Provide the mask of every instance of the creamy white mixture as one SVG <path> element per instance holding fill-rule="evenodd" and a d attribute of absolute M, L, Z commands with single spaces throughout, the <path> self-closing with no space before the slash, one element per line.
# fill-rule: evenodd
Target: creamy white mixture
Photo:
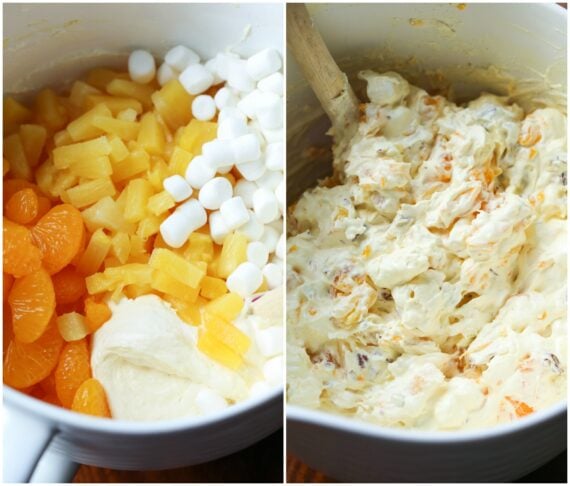
<path fill-rule="evenodd" d="M 91 362 L 93 374 L 105 388 L 113 418 L 139 421 L 167 419 L 208 414 L 280 385 L 282 381 L 281 366 L 281 346 L 274 346 L 269 350 L 265 344 L 268 332 L 274 338 L 282 333 L 282 291 L 278 289 L 265 294 L 254 302 L 248 302 L 234 325 L 250 337 L 252 343 L 244 358 L 244 364 L 235 371 L 221 365 L 200 352 L 197 347 L 198 328 L 182 321 L 168 303 L 153 294 L 131 300 L 126 298 L 115 304 L 111 303 L 112 318 L 94 334 Z"/>
<path fill-rule="evenodd" d="M 546 108 L 527 113 L 504 98 L 486 94 L 464 106 L 457 106 L 440 96 L 432 97 L 392 72 L 381 76 L 369 70 L 360 74 L 368 83 L 369 104 L 364 105 L 357 134 L 335 152 L 334 175 L 316 188 L 306 192 L 290 210 L 287 271 L 288 402 L 329 411 L 388 426 L 443 430 L 477 428 L 508 421 L 563 400 L 566 390 L 566 118 L 559 110 Z"/>

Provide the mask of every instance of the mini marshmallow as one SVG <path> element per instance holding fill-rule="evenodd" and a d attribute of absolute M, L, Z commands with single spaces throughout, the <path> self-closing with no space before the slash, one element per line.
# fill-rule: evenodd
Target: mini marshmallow
<path fill-rule="evenodd" d="M 217 135 L 218 139 L 223 140 L 232 140 L 248 133 L 248 128 L 246 122 L 242 118 L 236 117 L 228 116 L 218 123 Z"/>
<path fill-rule="evenodd" d="M 257 102 L 258 98 L 262 95 L 262 92 L 258 90 L 254 90 L 242 98 L 237 104 L 237 108 L 245 114 L 248 118 L 253 119 L 255 115 L 256 111 Z"/>
<path fill-rule="evenodd" d="M 262 128 L 261 132 L 264 138 L 268 144 L 273 143 L 279 142 L 283 142 L 284 140 L 284 132 L 283 128 L 275 129 L 273 129 L 275 130 Z"/>
<path fill-rule="evenodd" d="M 267 188 L 261 187 L 253 194 L 253 209 L 259 221 L 265 224 L 275 220 L 279 215 L 278 203 L 274 193 Z"/>
<path fill-rule="evenodd" d="M 172 196 L 175 202 L 180 202 L 190 197 L 192 193 L 192 189 L 186 180 L 182 176 L 178 175 L 174 175 L 164 179 L 163 184 L 164 189 Z"/>
<path fill-rule="evenodd" d="M 229 76 L 230 65 L 232 64 L 234 60 L 239 59 L 239 57 L 230 53 L 218 53 L 215 58 L 215 68 L 219 77 L 226 82 L 228 80 Z"/>
<path fill-rule="evenodd" d="M 194 64 L 189 66 L 180 74 L 179 79 L 184 88 L 189 94 L 196 95 L 202 93 L 212 86 L 214 80 L 212 74 L 203 66 L 199 64 Z"/>
<path fill-rule="evenodd" d="M 284 260 L 286 252 L 286 244 L 285 233 L 282 233 L 280 236 L 276 246 L 275 253 L 275 254 L 279 259 Z"/>
<path fill-rule="evenodd" d="M 217 62 L 216 58 L 212 58 L 205 63 L 204 66 L 212 75 L 213 77 L 213 84 L 215 85 L 220 84 L 225 80 L 220 77 L 217 67 Z"/>
<path fill-rule="evenodd" d="M 283 331 L 281 326 L 274 326 L 269 328 L 258 330 L 255 335 L 255 341 L 260 352 L 263 356 L 268 358 L 283 354 Z"/>
<path fill-rule="evenodd" d="M 283 179 L 275 189 L 275 195 L 278 202 L 279 208 L 281 213 L 283 214 L 285 210 L 285 184 Z"/>
<path fill-rule="evenodd" d="M 255 89 L 255 81 L 249 75 L 246 68 L 246 61 L 239 59 L 235 59 L 230 63 L 227 82 L 229 86 L 241 92 L 249 92 Z"/>
<path fill-rule="evenodd" d="M 266 92 L 270 92 L 278 95 L 283 97 L 284 89 L 284 78 L 282 73 L 276 72 L 264 78 L 259 81 L 257 86 L 260 91 Z"/>
<path fill-rule="evenodd" d="M 278 241 L 280 234 L 278 231 L 270 226 L 265 226 L 261 238 L 259 239 L 267 248 L 270 254 L 271 253 L 275 252 Z"/>
<path fill-rule="evenodd" d="M 203 156 L 195 156 L 190 162 L 185 173 L 185 177 L 188 183 L 193 187 L 197 189 L 200 189 L 215 176 L 216 170 L 210 167 L 208 160 Z"/>
<path fill-rule="evenodd" d="M 263 281 L 263 277 L 260 269 L 254 264 L 250 262 L 244 262 L 239 265 L 229 276 L 226 281 L 227 288 L 232 292 L 236 293 L 245 299 L 251 296 L 261 285 Z"/>
<path fill-rule="evenodd" d="M 234 187 L 234 195 L 242 198 L 245 205 L 249 209 L 253 208 L 253 195 L 258 188 L 256 183 L 242 179 L 240 179 Z"/>
<path fill-rule="evenodd" d="M 128 70 L 130 78 L 136 83 L 145 84 L 150 82 L 154 78 L 156 71 L 155 61 L 152 55 L 148 51 L 142 50 L 136 50 L 130 53 L 128 61 Z"/>
<path fill-rule="evenodd" d="M 231 89 L 227 87 L 222 87 L 224 88 L 219 89 L 215 95 L 214 100 L 217 107 L 220 110 L 226 107 L 232 106 L 236 106 L 238 101 L 237 97 Z"/>
<path fill-rule="evenodd" d="M 224 121 L 228 117 L 233 117 L 241 119 L 247 124 L 247 118 L 245 114 L 240 110 L 236 107 L 230 106 L 225 106 L 218 114 L 218 123 Z"/>
<path fill-rule="evenodd" d="M 250 77 L 258 81 L 266 77 L 275 72 L 280 70 L 282 64 L 281 57 L 277 50 L 269 48 L 261 51 L 255 54 L 248 59 L 246 63 L 247 72 Z"/>
<path fill-rule="evenodd" d="M 157 79 L 160 86 L 163 86 L 173 79 L 178 78 L 179 74 L 178 71 L 174 70 L 172 67 L 165 63 L 163 63 L 159 68 L 157 72 Z"/>
<path fill-rule="evenodd" d="M 256 241 L 262 238 L 264 231 L 264 225 L 258 221 L 255 215 L 252 211 L 248 211 L 249 216 L 249 220 L 239 229 L 240 232 L 246 235 L 249 241 Z"/>
<path fill-rule="evenodd" d="M 170 216 L 169 215 L 160 226 L 160 232 L 162 237 L 167 244 L 174 248 L 179 248 L 184 245 L 191 233 L 205 224 L 207 220 L 207 215 L 201 204 L 195 199 L 191 199 L 180 205 Z"/>
<path fill-rule="evenodd" d="M 256 265 L 262 269 L 266 265 L 268 261 L 269 253 L 267 249 L 264 244 L 258 241 L 253 241 L 248 244 L 246 253 L 248 261 Z"/>
<path fill-rule="evenodd" d="M 240 227 L 249 220 L 249 213 L 241 197 L 234 197 L 223 202 L 220 207 L 220 212 L 227 227 L 232 231 Z"/>
<path fill-rule="evenodd" d="M 210 234 L 215 243 L 221 245 L 226 237 L 230 232 L 230 230 L 227 226 L 220 212 L 216 211 L 209 214 L 209 224 Z"/>
<path fill-rule="evenodd" d="M 215 177 L 209 181 L 200 189 L 198 199 L 204 208 L 212 210 L 219 209 L 222 203 L 232 197 L 233 193 L 233 188 L 230 182 L 225 177 Z"/>
<path fill-rule="evenodd" d="M 273 389 L 267 383 L 263 381 L 258 381 L 260 382 L 254 382 L 249 391 L 249 397 L 254 397 L 262 395 L 267 393 Z"/>
<path fill-rule="evenodd" d="M 202 388 L 197 394 L 195 399 L 195 403 L 201 413 L 205 415 L 208 414 L 225 409 L 228 405 L 227 401 L 224 398 L 214 391 L 207 388 Z M 266 364 L 270 362 L 268 361 Z M 265 373 L 265 366 L 264 371 Z"/>
<path fill-rule="evenodd" d="M 241 174 L 246 180 L 250 181 L 254 181 L 260 178 L 266 171 L 265 162 L 260 159 L 255 161 L 244 163 L 237 165 L 237 168 Z"/>
<path fill-rule="evenodd" d="M 258 160 L 261 154 L 261 150 L 259 138 L 254 134 L 250 133 L 241 136 L 231 141 L 231 145 L 234 156 L 234 160 L 237 165 Z"/>
<path fill-rule="evenodd" d="M 255 115 L 259 123 L 263 129 L 270 129 L 272 130 L 281 128 L 283 125 L 283 102 L 281 97 L 273 93 L 267 92 L 263 92 L 255 99 Z"/>
<path fill-rule="evenodd" d="M 266 147 L 266 152 L 265 163 L 268 170 L 275 171 L 284 171 L 284 145 L 281 141 L 276 143 L 269 143 Z"/>
<path fill-rule="evenodd" d="M 274 263 L 268 263 L 263 267 L 262 272 L 265 279 L 269 288 L 273 289 L 282 285 L 283 283 L 283 271 L 282 266 Z"/>
<path fill-rule="evenodd" d="M 280 171 L 267 170 L 260 178 L 256 180 L 256 184 L 260 187 L 263 187 L 268 189 L 273 192 L 283 180 L 283 173 Z"/>
<path fill-rule="evenodd" d="M 283 379 L 283 356 L 276 356 L 264 362 L 263 369 L 263 375 L 265 379 L 269 384 L 276 385 L 282 383 Z"/>
<path fill-rule="evenodd" d="M 200 57 L 191 49 L 183 45 L 179 45 L 174 47 L 167 52 L 164 58 L 166 64 L 167 64 L 172 68 L 180 72 L 184 71 L 188 66 L 198 64 L 200 61 Z"/>
<path fill-rule="evenodd" d="M 233 164 L 231 165 L 224 166 L 222 167 L 218 167 L 217 172 L 217 173 L 221 174 L 225 174 L 229 173 L 232 169 L 233 168 Z"/>
<path fill-rule="evenodd" d="M 202 155 L 205 157 L 212 168 L 217 169 L 221 167 L 225 167 L 233 164 L 235 160 L 233 147 L 230 141 L 215 139 L 202 145 Z"/>
<path fill-rule="evenodd" d="M 201 121 L 207 121 L 211 120 L 215 117 L 216 111 L 216 106 L 214 100 L 211 96 L 207 95 L 200 95 L 195 98 L 192 102 L 191 106 L 193 117 Z"/>

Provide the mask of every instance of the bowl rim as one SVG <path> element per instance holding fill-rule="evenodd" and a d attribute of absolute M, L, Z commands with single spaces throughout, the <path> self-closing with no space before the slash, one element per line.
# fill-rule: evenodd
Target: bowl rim
<path fill-rule="evenodd" d="M 156 421 L 134 421 L 100 418 L 82 414 L 36 399 L 8 386 L 4 385 L 3 390 L 4 408 L 13 407 L 17 410 L 26 412 L 36 418 L 50 420 L 55 428 L 70 427 L 99 434 L 107 433 L 137 436 L 148 435 L 155 435 L 203 428 L 223 423 L 260 408 L 269 406 L 271 402 L 280 399 L 283 403 L 283 387 L 277 387 L 216 412 L 204 416 L 179 418 Z"/>

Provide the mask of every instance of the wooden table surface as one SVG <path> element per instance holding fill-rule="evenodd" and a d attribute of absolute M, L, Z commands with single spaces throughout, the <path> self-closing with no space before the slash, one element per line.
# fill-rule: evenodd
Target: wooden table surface
<path fill-rule="evenodd" d="M 129 483 L 133 482 L 190 483 L 196 482 L 207 483 L 230 483 L 234 482 L 249 483 L 283 483 L 283 431 L 282 429 L 267 438 L 244 450 L 227 457 L 207 463 L 190 467 L 161 471 L 120 471 L 81 465 L 74 479 L 75 483 Z"/>

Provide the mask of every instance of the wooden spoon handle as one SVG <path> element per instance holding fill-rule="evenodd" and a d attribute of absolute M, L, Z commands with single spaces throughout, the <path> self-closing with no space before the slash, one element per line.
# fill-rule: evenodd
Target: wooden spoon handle
<path fill-rule="evenodd" d="M 304 4 L 291 3 L 287 5 L 287 43 L 300 67 L 335 129 L 342 129 L 350 125 L 358 119 L 358 100 L 351 87 L 345 74 L 341 71 L 328 50 L 320 34 L 314 25 Z"/>

